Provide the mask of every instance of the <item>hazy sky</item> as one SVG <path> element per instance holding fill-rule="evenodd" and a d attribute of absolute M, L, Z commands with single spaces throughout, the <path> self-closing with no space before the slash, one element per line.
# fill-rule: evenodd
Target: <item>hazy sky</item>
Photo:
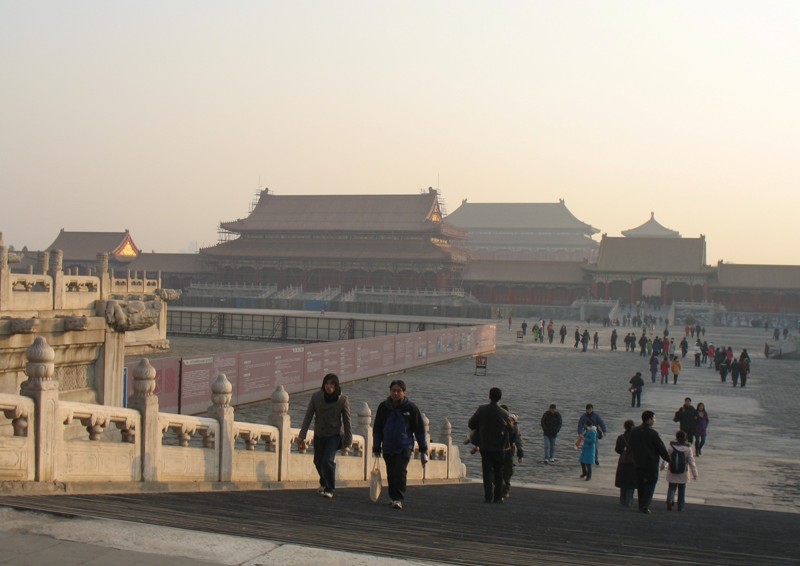
<path fill-rule="evenodd" d="M 555 202 L 562 197 L 575 216 L 613 237 L 646 221 L 653 210 L 661 223 L 691 238 L 706 234 L 709 262 L 800 264 L 794 232 L 800 203 L 800 1 L 651 1 L 443 2 L 162 1 L 0 0 L 0 227 L 6 244 L 40 250 L 53 242 L 59 230 L 130 231 L 143 251 L 183 251 L 216 243 L 218 223 L 246 216 L 258 188 L 268 187 L 278 194 L 411 194 L 438 184 L 450 212 L 466 197 L 471 202 Z"/>

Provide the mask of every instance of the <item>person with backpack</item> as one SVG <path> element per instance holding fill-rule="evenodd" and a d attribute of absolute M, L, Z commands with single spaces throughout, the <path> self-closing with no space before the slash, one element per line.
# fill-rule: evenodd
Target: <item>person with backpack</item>
<path fill-rule="evenodd" d="M 698 480 L 698 472 L 691 444 L 687 440 L 686 431 L 679 430 L 676 434 L 676 439 L 670 442 L 668 447 L 669 459 L 668 463 L 662 462 L 661 470 L 667 469 L 668 492 L 666 502 L 667 510 L 671 511 L 674 505 L 676 490 L 677 492 L 677 510 L 682 511 L 685 507 L 685 499 L 686 487 L 690 471 L 692 480 Z"/>

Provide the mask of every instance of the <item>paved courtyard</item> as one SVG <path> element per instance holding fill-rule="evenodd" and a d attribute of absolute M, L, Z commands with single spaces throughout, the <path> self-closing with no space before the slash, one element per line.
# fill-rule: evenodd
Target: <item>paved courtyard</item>
<path fill-rule="evenodd" d="M 647 359 L 625 351 L 621 338 L 633 328 L 619 327 L 621 350 L 610 351 L 610 328 L 590 327 L 590 332 L 599 331 L 601 348 L 584 353 L 574 348 L 568 334 L 566 345 L 533 343 L 528 335 L 525 343 L 516 343 L 516 322 L 512 330 L 500 323 L 497 334 L 497 353 L 489 358 L 487 376 L 474 376 L 474 360 L 468 359 L 412 371 L 399 376 L 407 382 L 409 396 L 429 418 L 434 440 L 445 417 L 452 423 L 454 440 L 460 442 L 467 434 L 466 423 L 477 406 L 488 401 L 488 388 L 496 386 L 503 390 L 503 400 L 519 418 L 524 439 L 526 459 L 516 469 L 514 481 L 544 487 L 611 495 L 616 493 L 613 483 L 617 455 L 613 451 L 614 441 L 627 418 L 639 423 L 642 410 L 649 409 L 656 413 L 656 427 L 667 443 L 678 428 L 671 418 L 686 396 L 705 404 L 711 420 L 706 447 L 698 460 L 700 480 L 688 487 L 689 500 L 736 507 L 800 512 L 800 368 L 800 361 L 764 359 L 764 343 L 772 337 L 762 329 L 709 327 L 704 338 L 718 345 L 731 346 L 737 356 L 746 347 L 752 359 L 752 375 L 745 388 L 732 388 L 730 377 L 725 385 L 713 369 L 693 367 L 692 351 L 683 361 L 683 370 L 677 385 L 650 384 Z M 587 403 L 592 403 L 605 420 L 610 435 L 600 443 L 600 463 L 591 482 L 582 481 L 574 444 L 577 434 L 577 422 Z M 553 465 L 542 463 L 541 415 L 551 403 L 556 403 L 565 423 L 557 445 L 557 462 Z M 390 376 L 347 385 L 343 388 L 353 406 L 366 401 L 373 411 L 388 392 Z M 646 381 L 640 409 L 631 409 L 627 382 L 636 371 L 641 371 Z M 263 404 L 238 409 L 237 420 L 264 420 L 269 412 Z M 298 394 L 291 397 L 292 424 L 298 427 L 310 394 Z M 471 478 L 480 479 L 480 458 L 461 446 L 461 453 Z M 670 335 L 680 341 L 684 327 L 672 326 Z M 661 479 L 656 496 L 658 500 L 666 493 L 666 482 Z M 571 334 L 582 323 L 566 323 Z"/>

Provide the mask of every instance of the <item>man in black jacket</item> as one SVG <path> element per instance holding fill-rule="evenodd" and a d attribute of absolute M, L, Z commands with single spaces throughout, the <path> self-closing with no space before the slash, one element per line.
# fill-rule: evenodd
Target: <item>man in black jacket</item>
<path fill-rule="evenodd" d="M 638 502 L 639 510 L 643 513 L 650 514 L 650 506 L 658 479 L 660 459 L 669 462 L 669 454 L 657 431 L 652 428 L 655 422 L 655 414 L 651 411 L 643 411 L 642 416 L 642 424 L 634 428 L 631 432 L 629 443 L 629 451 L 635 461 L 636 473 L 638 484 Z"/>
<path fill-rule="evenodd" d="M 562 426 L 562 418 L 560 414 L 556 409 L 556 404 L 551 404 L 548 410 L 543 415 L 541 421 L 541 426 L 543 431 L 544 443 L 544 464 L 555 463 L 555 456 L 556 438 Z"/>
<path fill-rule="evenodd" d="M 489 390 L 490 404 L 481 405 L 470 419 L 468 425 L 469 429 L 476 431 L 482 462 L 483 481 L 485 493 L 485 502 L 503 503 L 503 481 L 504 455 L 510 448 L 509 438 L 510 428 L 509 414 L 498 405 L 502 395 L 501 389 L 495 387 Z"/>

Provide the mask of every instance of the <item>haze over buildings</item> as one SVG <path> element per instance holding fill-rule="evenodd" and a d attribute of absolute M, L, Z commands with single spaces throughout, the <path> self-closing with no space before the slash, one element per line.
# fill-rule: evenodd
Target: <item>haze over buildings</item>
<path fill-rule="evenodd" d="M 136 4 L 77 1 L 0 4 L 1 108 L 4 135 L 0 136 L 0 225 L 6 244 L 43 250 L 61 229 L 95 231 L 131 230 L 143 251 L 183 251 L 216 243 L 218 223 L 245 217 L 258 189 L 268 186 L 277 194 L 407 194 L 438 185 L 450 212 L 465 198 L 472 203 L 556 202 L 561 198 L 578 219 L 614 237 L 649 220 L 651 211 L 662 224 L 686 237 L 706 236 L 709 262 L 800 264 L 800 250 L 788 244 L 800 198 L 797 190 L 800 117 L 794 95 L 800 88 L 800 5 L 795 2 L 540 2 L 282 3 L 140 2 Z"/>

